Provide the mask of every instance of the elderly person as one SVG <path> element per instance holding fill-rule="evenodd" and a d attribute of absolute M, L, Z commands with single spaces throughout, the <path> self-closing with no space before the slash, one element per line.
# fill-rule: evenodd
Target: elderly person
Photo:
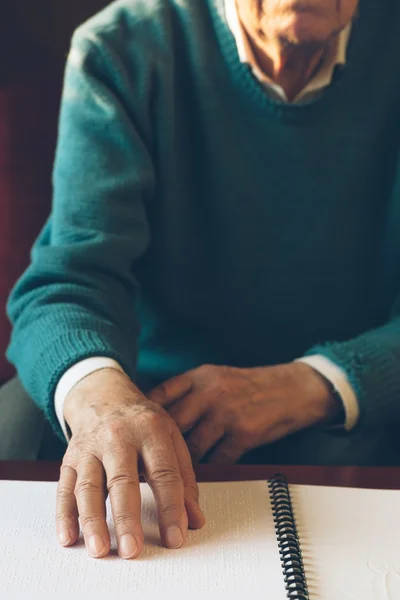
<path fill-rule="evenodd" d="M 121 557 L 138 557 L 143 545 L 137 472 L 143 471 L 158 501 L 160 532 L 166 547 L 181 547 L 189 527 L 203 526 L 192 459 L 224 464 L 240 460 L 330 464 L 372 464 L 387 461 L 400 397 L 399 232 L 400 218 L 399 113 L 400 2 L 390 0 L 286 0 L 118 0 L 76 31 L 67 64 L 54 175 L 54 205 L 50 218 L 33 249 L 31 265 L 13 291 L 8 309 L 15 327 L 9 353 L 21 377 L 1 392 L 0 409 L 10 415 L 12 406 L 32 406 L 31 397 L 60 436 L 70 440 L 61 472 L 57 505 L 57 530 L 61 544 L 68 546 L 77 540 L 79 514 L 87 547 L 92 556 L 105 557 L 111 545 L 103 510 L 107 488 L 110 495 Z"/>

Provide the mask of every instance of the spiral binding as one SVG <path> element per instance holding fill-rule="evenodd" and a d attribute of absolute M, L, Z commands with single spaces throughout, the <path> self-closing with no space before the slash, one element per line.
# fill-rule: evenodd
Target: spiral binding
<path fill-rule="evenodd" d="M 276 534 L 278 542 L 279 552 L 284 578 L 287 597 L 290 600 L 309 600 L 309 595 L 305 573 L 299 537 L 294 516 L 288 483 L 285 477 L 278 475 L 268 482 Z"/>

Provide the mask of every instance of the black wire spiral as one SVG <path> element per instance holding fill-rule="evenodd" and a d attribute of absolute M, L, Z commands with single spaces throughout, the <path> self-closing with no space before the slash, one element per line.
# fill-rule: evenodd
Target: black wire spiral
<path fill-rule="evenodd" d="M 286 478 L 279 474 L 268 482 L 271 500 L 274 521 L 279 550 L 280 559 L 284 576 L 285 586 L 288 600 L 309 600 L 309 596 L 299 537 L 294 516 L 289 488 Z"/>

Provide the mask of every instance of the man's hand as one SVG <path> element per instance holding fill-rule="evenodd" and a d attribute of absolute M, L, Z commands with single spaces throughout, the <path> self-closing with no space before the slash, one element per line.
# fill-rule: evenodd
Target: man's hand
<path fill-rule="evenodd" d="M 332 396 L 329 385 L 324 378 L 306 364 L 297 362 L 273 367 L 244 369 L 206 365 L 169 380 L 151 391 L 148 397 L 166 409 L 186 438 L 193 460 L 200 460 L 211 451 L 208 462 L 223 463 L 235 463 L 244 453 L 259 446 L 273 442 L 297 431 L 317 424 L 330 422 L 339 414 L 340 406 L 336 398 Z"/>
<path fill-rule="evenodd" d="M 144 541 L 141 523 L 141 504 L 138 462 L 154 494 L 157 506 L 160 532 L 164 545 L 170 548 L 178 548 L 183 544 L 188 528 L 201 528 L 205 521 L 198 504 L 198 490 L 188 449 L 176 425 L 163 408 L 145 398 L 126 375 L 114 369 L 104 369 L 88 376 L 73 388 L 66 399 L 64 414 L 72 432 L 72 436 L 62 464 L 57 496 L 57 531 L 60 543 L 64 546 L 74 545 L 79 535 L 79 517 L 87 549 L 90 555 L 97 558 L 106 556 L 110 549 L 110 538 L 106 522 L 105 500 L 109 492 L 119 551 L 122 558 L 136 558 L 142 550 Z"/>

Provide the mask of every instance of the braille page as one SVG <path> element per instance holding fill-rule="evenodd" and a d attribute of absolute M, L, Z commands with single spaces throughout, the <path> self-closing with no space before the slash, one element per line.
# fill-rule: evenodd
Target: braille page
<path fill-rule="evenodd" d="M 161 547 L 153 497 L 147 485 L 141 485 L 145 539 L 145 550 L 139 559 L 125 562 L 116 555 L 113 533 L 113 552 L 109 558 L 98 560 L 88 557 L 81 541 L 76 547 L 65 549 L 58 546 L 54 528 L 56 483 L 0 482 L 0 600 L 25 600 L 62 599 L 154 600 L 158 598 L 180 600 L 226 598 L 230 600 L 247 597 L 258 600 L 287 600 L 279 558 L 267 482 L 215 483 L 200 484 L 201 504 L 207 519 L 207 525 L 203 530 L 189 533 L 189 539 L 181 550 L 169 550 Z"/>
<path fill-rule="evenodd" d="M 290 489 L 295 516 L 300 539 L 311 600 L 400 600 L 400 492 L 326 487 L 299 486 L 291 485 Z"/>

